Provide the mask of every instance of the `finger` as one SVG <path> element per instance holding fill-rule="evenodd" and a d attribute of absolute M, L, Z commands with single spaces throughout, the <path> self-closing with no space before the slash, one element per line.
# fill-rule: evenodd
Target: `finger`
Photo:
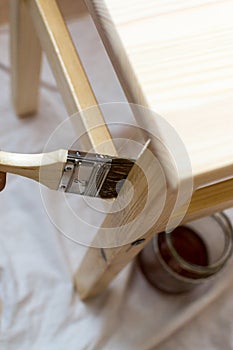
<path fill-rule="evenodd" d="M 2 172 L 0 172 L 0 190 L 1 192 L 4 188 L 6 183 L 6 173 Z"/>

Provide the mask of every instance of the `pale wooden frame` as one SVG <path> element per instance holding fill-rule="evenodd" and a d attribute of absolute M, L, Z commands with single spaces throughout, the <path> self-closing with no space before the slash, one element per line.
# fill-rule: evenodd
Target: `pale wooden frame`
<path fill-rule="evenodd" d="M 97 104 L 95 97 L 73 44 L 55 0 L 11 0 L 12 56 L 13 85 L 12 87 L 16 110 L 20 114 L 27 114 L 36 111 L 39 80 L 40 60 L 40 43 L 48 58 L 69 115 Z M 130 260 L 134 258 L 156 232 L 163 230 L 170 215 L 176 196 L 171 194 L 168 188 L 168 195 L 165 207 L 158 222 L 153 225 L 150 230 L 141 236 L 140 240 L 117 248 L 100 249 L 94 248 L 89 248 L 75 277 L 76 285 L 82 299 L 84 299 L 103 291 L 114 277 Z M 233 205 L 233 179 L 203 188 L 194 193 L 187 213 L 183 222 L 221 210 Z M 113 215 L 109 214 L 103 224 L 108 227 L 117 223 L 119 227 L 123 224 L 139 214 L 148 194 L 147 183 L 136 166 L 131 173 L 130 178 L 135 187 L 135 193 L 132 201 L 126 209 Z M 80 127 L 87 131 L 86 147 L 93 148 L 98 151 L 117 156 L 117 153 L 108 130 L 100 111 L 94 117 L 87 120 L 83 119 Z M 36 61 L 32 64 L 37 69 L 29 75 L 25 69 L 26 59 L 29 67 L 32 63 L 26 53 L 30 41 L 34 42 L 31 55 Z M 148 161 L 146 151 L 141 157 L 140 161 L 146 168 Z M 29 13 L 32 17 L 39 40 L 35 39 L 35 35 Z M 159 192 L 155 191 L 151 203 L 158 198 Z M 140 235 L 141 225 L 136 228 Z M 25 42 L 25 31 L 29 36 Z M 104 149 L 99 145 L 106 144 Z M 24 23 L 22 16 L 26 18 Z M 29 106 L 27 100 L 31 101 Z M 94 128 L 98 124 L 99 128 Z"/>

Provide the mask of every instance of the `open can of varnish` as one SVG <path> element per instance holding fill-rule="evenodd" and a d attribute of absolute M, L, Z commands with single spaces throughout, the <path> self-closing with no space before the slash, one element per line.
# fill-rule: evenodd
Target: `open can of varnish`
<path fill-rule="evenodd" d="M 170 293 L 180 293 L 189 291 L 213 277 L 220 272 L 232 254 L 233 240 L 233 231 L 232 226 L 227 216 L 223 213 L 217 213 L 211 216 L 199 219 L 178 227 L 169 233 L 162 232 L 154 236 L 154 237 L 139 255 L 138 259 L 142 272 L 150 283 L 161 290 Z"/>

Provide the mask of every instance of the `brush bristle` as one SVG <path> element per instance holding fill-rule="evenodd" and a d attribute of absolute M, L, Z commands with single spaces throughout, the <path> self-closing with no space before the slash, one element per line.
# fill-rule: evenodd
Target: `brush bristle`
<path fill-rule="evenodd" d="M 103 198 L 107 199 L 117 197 L 120 190 L 123 184 L 134 164 L 134 162 L 128 159 L 116 158 L 117 159 L 112 159 L 111 168 L 103 184 L 99 193 L 100 197 Z"/>

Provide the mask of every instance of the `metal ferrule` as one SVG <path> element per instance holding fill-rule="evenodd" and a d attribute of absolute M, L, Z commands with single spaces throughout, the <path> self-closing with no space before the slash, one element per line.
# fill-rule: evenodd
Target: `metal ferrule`
<path fill-rule="evenodd" d="M 99 197 L 99 192 L 111 168 L 112 158 L 108 156 L 98 154 L 94 154 L 75 151 L 68 151 L 67 161 L 65 166 L 59 187 L 59 190 L 64 192 L 80 194 L 86 196 Z"/>

